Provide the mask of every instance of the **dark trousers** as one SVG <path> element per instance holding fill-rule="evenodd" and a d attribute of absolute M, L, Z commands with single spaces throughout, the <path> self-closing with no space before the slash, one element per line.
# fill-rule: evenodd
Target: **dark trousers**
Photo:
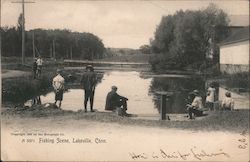
<path fill-rule="evenodd" d="M 36 79 L 37 75 L 37 69 L 33 69 L 33 78 Z"/>
<path fill-rule="evenodd" d="M 93 110 L 94 95 L 95 91 L 93 90 L 84 90 L 85 92 L 84 103 L 84 107 L 86 111 L 87 109 L 87 103 L 89 99 L 90 101 L 90 109 Z"/>
<path fill-rule="evenodd" d="M 37 71 L 37 77 L 40 78 L 41 76 L 41 74 L 42 66 L 38 66 Z"/>
<path fill-rule="evenodd" d="M 214 103 L 212 102 L 206 102 L 206 107 L 210 109 L 208 110 L 214 110 Z"/>
<path fill-rule="evenodd" d="M 191 119 L 194 117 L 192 116 L 194 113 L 194 116 L 201 116 L 202 114 L 202 112 L 193 107 L 189 107 L 188 110 L 190 120 Z"/>
<path fill-rule="evenodd" d="M 125 99 L 119 99 L 121 100 L 117 103 L 117 107 L 121 107 L 121 105 L 124 110 L 125 112 L 127 109 L 127 100 Z"/>

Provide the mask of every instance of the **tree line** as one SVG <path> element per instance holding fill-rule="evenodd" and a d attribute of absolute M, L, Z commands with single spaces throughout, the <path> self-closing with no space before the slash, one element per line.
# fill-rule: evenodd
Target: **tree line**
<path fill-rule="evenodd" d="M 229 21 L 228 15 L 222 10 L 217 8 L 214 4 L 210 4 L 207 8 L 195 11 L 191 10 L 182 11 L 184 10 L 177 11 L 174 15 L 163 16 L 159 25 L 158 25 L 154 34 L 154 38 L 150 40 L 150 44 L 151 52 L 157 54 L 149 60 L 154 70 L 165 69 L 182 69 L 186 67 L 190 67 L 194 69 L 200 69 L 208 66 L 212 66 L 218 63 L 219 57 L 219 50 L 218 43 L 227 37 L 229 33 L 228 27 Z"/>
<path fill-rule="evenodd" d="M 105 47 L 100 38 L 93 34 L 84 32 L 83 33 L 77 32 L 73 32 L 66 29 L 62 30 L 58 29 L 53 30 L 39 29 L 33 29 L 35 30 L 26 31 L 25 34 L 26 41 L 25 48 L 25 56 L 33 56 L 33 41 L 34 39 L 36 57 L 39 55 L 46 58 L 53 57 L 53 51 L 55 51 L 55 58 L 71 58 L 71 54 L 74 59 L 86 59 L 90 60 L 103 57 L 105 52 Z M 21 14 L 18 20 L 17 26 L 10 27 L 6 26 L 1 28 L 2 46 L 2 56 L 16 56 L 20 57 L 22 48 L 21 19 Z"/>

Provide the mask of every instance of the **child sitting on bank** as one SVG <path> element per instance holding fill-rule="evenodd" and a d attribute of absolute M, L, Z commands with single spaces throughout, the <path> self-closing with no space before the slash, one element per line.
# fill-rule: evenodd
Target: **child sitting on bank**
<path fill-rule="evenodd" d="M 187 104 L 187 106 L 186 104 L 189 115 L 189 119 L 194 119 L 194 116 L 201 116 L 202 114 L 202 113 L 201 109 L 203 108 L 202 99 L 201 95 L 200 95 L 198 90 L 194 90 L 191 94 L 195 95 L 194 96 L 193 100 L 191 104 Z"/>
<path fill-rule="evenodd" d="M 225 110 L 233 110 L 234 108 L 234 101 L 231 97 L 231 93 L 230 92 L 226 92 L 225 95 L 225 97 L 223 101 L 222 102 L 222 109 Z"/>

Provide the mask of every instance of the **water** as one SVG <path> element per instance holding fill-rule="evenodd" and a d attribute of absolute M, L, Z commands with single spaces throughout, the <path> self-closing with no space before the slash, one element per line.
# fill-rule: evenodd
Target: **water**
<path fill-rule="evenodd" d="M 148 89 L 151 84 L 152 78 L 144 79 L 139 76 L 139 72 L 122 72 L 115 71 L 111 72 L 106 72 L 103 76 L 102 82 L 97 85 L 95 93 L 94 108 L 100 111 L 104 111 L 106 97 L 107 93 L 111 90 L 111 86 L 116 85 L 118 89 L 117 93 L 120 95 L 125 96 L 129 99 L 128 104 L 128 113 L 152 114 L 156 114 L 158 111 L 154 107 L 153 96 L 148 93 Z M 62 109 L 68 110 L 72 110 L 76 111 L 83 108 L 84 92 L 82 89 L 69 89 L 69 91 L 64 94 L 64 98 L 62 104 Z M 44 96 L 40 96 L 43 103 L 49 102 L 49 103 L 53 102 L 54 97 L 54 93 L 52 92 Z"/>
<path fill-rule="evenodd" d="M 160 96 L 155 92 L 160 91 L 169 91 L 174 93 L 169 100 L 169 106 L 166 113 L 185 113 L 186 109 L 185 106 L 188 93 L 195 89 L 200 91 L 204 100 L 205 98 L 205 88 L 206 83 L 202 78 L 178 75 L 155 75 L 143 74 L 139 72 L 135 71 L 107 71 L 100 74 L 100 81 L 96 88 L 95 95 L 94 105 L 94 109 L 97 109 L 99 111 L 104 111 L 105 106 L 105 102 L 107 93 L 111 90 L 111 86 L 116 85 L 118 88 L 118 94 L 124 96 L 128 98 L 128 113 L 135 114 L 158 114 L 160 111 Z M 84 93 L 83 89 L 79 89 L 79 86 L 71 89 L 64 93 L 64 97 L 61 108 L 65 110 L 70 110 L 77 111 L 83 109 Z M 235 107 L 245 108 L 249 108 L 249 100 L 238 96 L 236 94 L 232 94 L 232 96 L 235 100 Z M 54 92 L 51 92 L 46 95 L 40 97 L 42 103 L 54 103 Z M 219 100 L 222 100 L 224 92 L 220 86 L 219 91 Z"/>

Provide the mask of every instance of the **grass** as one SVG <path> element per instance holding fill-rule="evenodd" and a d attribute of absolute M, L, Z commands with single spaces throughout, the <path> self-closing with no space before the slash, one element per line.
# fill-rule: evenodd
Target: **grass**
<path fill-rule="evenodd" d="M 33 78 L 31 77 L 23 77 L 19 78 L 7 79 L 3 80 L 2 89 L 3 89 L 2 92 L 3 103 L 9 102 L 16 103 L 22 103 L 31 98 L 34 96 L 36 96 L 45 93 L 51 86 L 51 82 L 49 77 L 45 76 L 44 76 L 39 80 L 33 80 Z"/>
<path fill-rule="evenodd" d="M 139 119 L 127 117 L 122 117 L 118 116 L 114 113 L 110 112 L 101 112 L 89 113 L 68 111 L 55 108 L 45 108 L 41 105 L 30 108 L 24 108 L 20 107 L 14 108 L 9 108 L 2 112 L 2 115 L 13 116 L 19 116 L 22 118 L 59 118 L 64 117 L 62 118 L 68 117 L 74 120 L 79 120 L 80 123 L 82 119 L 85 120 L 109 123 L 117 123 L 123 125 L 131 125 L 151 127 L 159 127 L 165 129 L 173 128 L 186 130 L 213 131 L 223 131 L 238 132 L 249 129 L 249 110 L 229 111 L 217 111 L 209 113 L 209 115 L 203 118 L 197 120 L 181 121 L 156 121 L 143 119 Z"/>

